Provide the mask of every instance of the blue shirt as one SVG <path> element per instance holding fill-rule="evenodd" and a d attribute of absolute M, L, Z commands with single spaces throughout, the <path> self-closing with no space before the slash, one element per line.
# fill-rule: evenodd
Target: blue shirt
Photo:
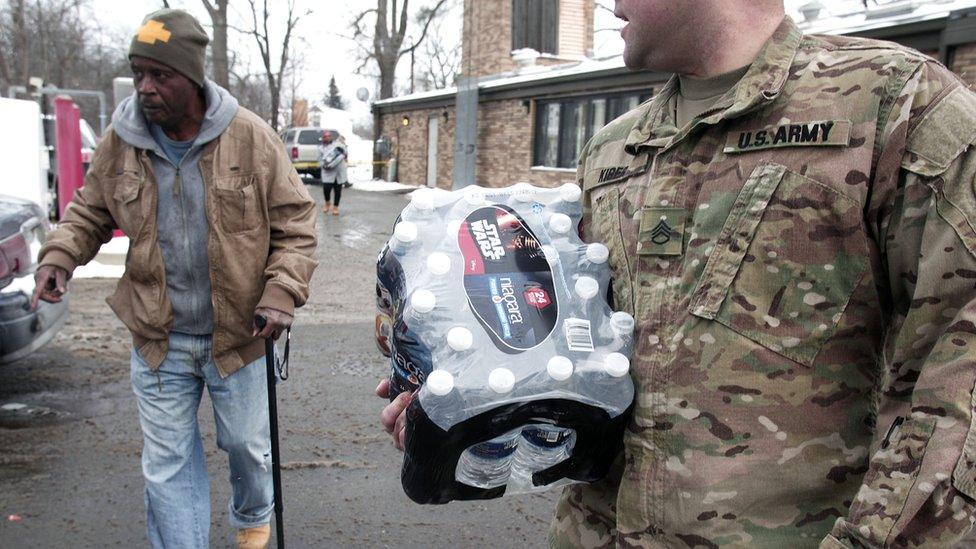
<path fill-rule="evenodd" d="M 183 158 L 193 145 L 194 139 L 186 141 L 176 141 L 169 138 L 161 127 L 155 124 L 149 124 L 151 134 L 154 139 L 174 166 L 179 166 Z"/>

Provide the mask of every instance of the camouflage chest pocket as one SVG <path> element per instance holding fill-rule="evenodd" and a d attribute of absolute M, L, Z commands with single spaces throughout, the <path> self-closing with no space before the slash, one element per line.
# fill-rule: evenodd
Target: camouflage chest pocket
<path fill-rule="evenodd" d="M 144 189 L 143 180 L 138 173 L 130 172 L 125 172 L 118 177 L 112 179 L 109 185 L 113 190 L 113 202 L 112 214 L 116 224 L 130 239 L 136 240 L 144 227 L 147 217 L 146 213 L 147 201 L 140 199 Z"/>
<path fill-rule="evenodd" d="M 640 184 L 639 176 L 643 176 L 649 170 L 650 161 L 632 160 L 630 166 L 591 169 L 585 176 L 583 182 L 584 202 L 589 204 L 591 229 L 584 236 L 588 242 L 600 242 L 606 245 L 610 252 L 608 264 L 611 268 L 613 305 L 616 309 L 634 314 L 634 304 L 632 287 L 633 269 L 630 249 L 637 240 L 641 219 L 639 215 L 635 216 L 638 208 L 625 192 L 629 185 Z"/>
<path fill-rule="evenodd" d="M 257 188 L 257 175 L 246 175 L 224 176 L 215 178 L 215 195 L 220 226 L 225 233 L 237 234 L 251 231 L 264 226 L 264 217 L 259 207 Z"/>
<path fill-rule="evenodd" d="M 853 292 L 868 267 L 869 255 L 858 202 L 823 184 L 790 171 L 778 164 L 761 163 L 747 179 L 735 201 L 697 285 L 690 304 L 692 315 L 718 322 L 766 348 L 806 366 L 811 366 L 824 343 L 833 335 Z"/>

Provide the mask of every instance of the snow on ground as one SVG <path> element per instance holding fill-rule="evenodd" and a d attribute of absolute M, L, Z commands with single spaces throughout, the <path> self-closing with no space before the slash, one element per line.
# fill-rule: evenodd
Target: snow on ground
<path fill-rule="evenodd" d="M 358 190 L 370 192 L 387 192 L 404 193 L 416 190 L 418 186 L 404 184 L 397 182 L 392 182 L 374 179 L 370 180 L 352 181 L 352 187 Z"/>
<path fill-rule="evenodd" d="M 127 237 L 122 236 L 114 238 L 100 248 L 99 252 L 91 262 L 74 270 L 73 278 L 120 278 L 124 271 L 124 264 L 130 241 Z"/>

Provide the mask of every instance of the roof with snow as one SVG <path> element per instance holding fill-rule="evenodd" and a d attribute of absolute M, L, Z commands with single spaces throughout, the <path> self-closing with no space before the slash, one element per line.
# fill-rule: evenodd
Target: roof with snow
<path fill-rule="evenodd" d="M 812 0 L 789 12 L 807 34 L 852 35 L 896 41 L 926 52 L 935 52 L 956 44 L 976 41 L 976 0 L 878 0 L 865 9 L 862 0 Z M 551 66 L 532 66 L 517 73 L 506 73 L 480 80 L 478 84 L 479 95 L 487 99 L 512 99 L 593 92 L 603 90 L 643 89 L 666 81 L 669 74 L 652 71 L 631 71 L 626 69 L 621 54 L 601 59 L 588 59 L 570 64 Z M 414 108 L 429 108 L 453 105 L 457 86 L 444 89 L 422 92 L 376 101 L 372 104 L 375 112 L 397 112 Z"/>

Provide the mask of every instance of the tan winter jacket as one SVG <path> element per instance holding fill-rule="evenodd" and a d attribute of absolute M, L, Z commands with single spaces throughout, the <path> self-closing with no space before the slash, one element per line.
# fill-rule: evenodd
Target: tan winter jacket
<path fill-rule="evenodd" d="M 316 247 L 314 203 L 286 156 L 277 135 L 253 113 L 241 108 L 225 132 L 205 146 L 199 165 L 205 181 L 206 212 L 210 227 L 208 245 L 214 323 L 213 336 L 214 361 L 223 377 L 264 355 L 263 340 L 250 336 L 255 307 L 266 307 L 289 313 L 304 304 L 309 294 L 308 282 L 317 263 L 313 256 Z M 40 265 L 55 265 L 70 272 L 91 260 L 118 227 L 131 239 L 125 271 L 108 303 L 132 333 L 135 346 L 152 369 L 157 369 L 166 356 L 173 312 L 166 290 L 165 269 L 157 235 L 157 189 L 148 152 L 128 145 L 111 128 L 97 149 L 83 187 L 78 190 L 57 229 L 51 232 L 39 255 Z"/>

